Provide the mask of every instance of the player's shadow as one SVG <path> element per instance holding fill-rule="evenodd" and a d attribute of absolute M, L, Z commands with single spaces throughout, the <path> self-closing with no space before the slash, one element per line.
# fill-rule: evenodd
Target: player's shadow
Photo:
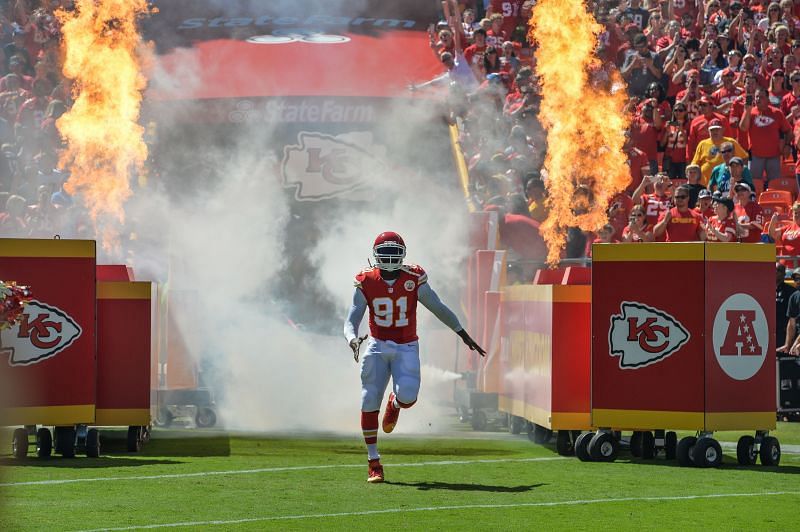
<path fill-rule="evenodd" d="M 0 467 L 26 467 L 49 468 L 88 469 L 98 469 L 115 467 L 137 467 L 151 465 L 175 465 L 183 463 L 177 460 L 129 458 L 108 457 L 92 458 L 78 456 L 74 458 L 65 458 L 58 456 L 53 456 L 46 458 L 29 457 L 21 459 L 6 457 L 0 458 Z"/>
<path fill-rule="evenodd" d="M 471 491 L 501 493 L 524 493 L 545 485 L 544 483 L 514 486 L 504 486 L 477 484 L 453 483 L 435 481 L 417 482 L 409 482 L 386 481 L 386 484 L 416 488 L 423 491 L 434 490 L 463 491 Z"/>

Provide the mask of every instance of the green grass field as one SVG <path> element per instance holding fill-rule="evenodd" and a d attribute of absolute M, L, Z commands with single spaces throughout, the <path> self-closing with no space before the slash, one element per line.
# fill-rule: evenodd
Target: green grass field
<path fill-rule="evenodd" d="M 777 433 L 785 449 L 779 468 L 737 466 L 734 453 L 727 449 L 724 466 L 713 470 L 676 467 L 675 462 L 633 460 L 626 452 L 614 463 L 582 463 L 574 458 L 560 458 L 551 446 L 536 446 L 525 437 L 500 433 L 451 432 L 452 437 L 412 438 L 401 434 L 380 437 L 387 483 L 375 485 L 366 484 L 366 456 L 359 436 L 319 438 L 238 436 L 222 432 L 158 431 L 140 454 L 125 454 L 123 441 L 105 437 L 103 457 L 17 461 L 6 454 L 1 455 L 0 530 L 78 530 L 176 527 L 188 529 L 362 530 L 371 529 L 445 530 L 620 529 L 687 528 L 785 530 L 800 528 L 800 453 L 800 424 L 781 424 Z M 719 440 L 735 442 L 734 434 L 719 434 Z"/>

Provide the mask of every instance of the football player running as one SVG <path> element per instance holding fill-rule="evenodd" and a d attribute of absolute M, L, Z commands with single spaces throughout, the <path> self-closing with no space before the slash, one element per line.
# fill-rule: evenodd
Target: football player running
<path fill-rule="evenodd" d="M 375 266 L 361 271 L 356 277 L 352 305 L 344 325 L 344 334 L 358 363 L 361 342 L 368 337 L 358 337 L 358 328 L 366 310 L 369 309 L 369 337 L 366 350 L 360 362 L 362 389 L 361 412 L 361 425 L 368 452 L 368 483 L 384 482 L 384 475 L 377 446 L 379 408 L 386 388 L 391 377 L 392 389 L 388 397 L 381 425 L 385 433 L 392 432 L 398 420 L 400 410 L 411 407 L 416 403 L 420 385 L 420 370 L 419 347 L 416 329 L 416 310 L 418 300 L 441 321 L 458 334 L 469 348 L 485 357 L 485 352 L 466 332 L 455 315 L 440 299 L 427 282 L 427 274 L 420 266 L 403 263 L 406 253 L 405 243 L 398 233 L 384 231 L 376 239 L 373 246 Z"/>

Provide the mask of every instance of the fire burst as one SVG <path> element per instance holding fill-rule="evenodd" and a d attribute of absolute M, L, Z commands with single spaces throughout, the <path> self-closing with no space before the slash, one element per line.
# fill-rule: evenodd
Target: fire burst
<path fill-rule="evenodd" d="M 64 75 L 72 81 L 74 106 L 58 120 L 57 126 L 67 146 L 61 158 L 61 164 L 70 169 L 71 175 L 65 187 L 68 192 L 80 196 L 88 208 L 105 250 L 112 250 L 118 245 L 118 228 L 124 221 L 124 203 L 132 193 L 129 183 L 133 171 L 142 169 L 147 156 L 147 148 L 143 140 L 144 129 L 138 123 L 142 94 L 147 82 L 142 72 L 142 51 L 146 50 L 138 33 L 137 22 L 140 16 L 148 12 L 147 0 L 76 0 L 74 10 L 55 13 L 62 23 L 63 43 L 65 50 Z"/>
<path fill-rule="evenodd" d="M 541 0 L 534 8 L 530 22 L 530 35 L 538 45 L 536 56 L 543 96 L 539 117 L 547 132 L 548 152 L 545 161 L 548 178 L 550 213 L 541 230 L 548 245 L 548 263 L 557 263 L 565 246 L 567 228 L 574 227 L 593 232 L 607 222 L 606 207 L 610 198 L 628 185 L 630 177 L 623 148 L 624 132 L 628 125 L 628 119 L 624 113 L 625 90 L 612 93 L 591 84 L 590 72 L 601 71 L 601 63 L 594 55 L 598 35 L 602 29 L 580 0 Z M 612 80 L 617 87 L 624 87 L 622 80 L 616 75 Z"/>

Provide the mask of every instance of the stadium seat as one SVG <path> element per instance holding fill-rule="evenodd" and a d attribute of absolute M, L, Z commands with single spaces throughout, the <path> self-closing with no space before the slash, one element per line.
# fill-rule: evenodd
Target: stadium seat
<path fill-rule="evenodd" d="M 773 191 L 771 190 L 789 191 L 792 195 L 793 201 L 797 196 L 797 183 L 796 179 L 793 175 L 791 178 L 787 177 L 783 177 L 771 180 L 768 185 L 768 190 Z"/>
<path fill-rule="evenodd" d="M 571 266 L 566 268 L 562 282 L 563 285 L 591 285 L 591 268 L 580 266 Z"/>
<path fill-rule="evenodd" d="M 753 180 L 755 188 L 754 192 L 756 196 L 757 197 L 761 196 L 760 195 L 764 190 L 764 183 L 763 179 L 755 179 Z"/>
<path fill-rule="evenodd" d="M 544 268 L 536 271 L 533 281 L 533 284 L 538 285 L 561 284 L 564 278 L 565 272 L 565 268 L 548 269 L 550 268 Z"/>
<path fill-rule="evenodd" d="M 791 191 L 781 190 L 768 190 L 759 194 L 758 198 L 758 202 L 764 211 L 764 217 L 771 216 L 773 212 L 788 213 L 789 210 L 793 201 L 793 197 Z M 766 210 L 769 209 L 770 213 L 768 215 Z"/>

